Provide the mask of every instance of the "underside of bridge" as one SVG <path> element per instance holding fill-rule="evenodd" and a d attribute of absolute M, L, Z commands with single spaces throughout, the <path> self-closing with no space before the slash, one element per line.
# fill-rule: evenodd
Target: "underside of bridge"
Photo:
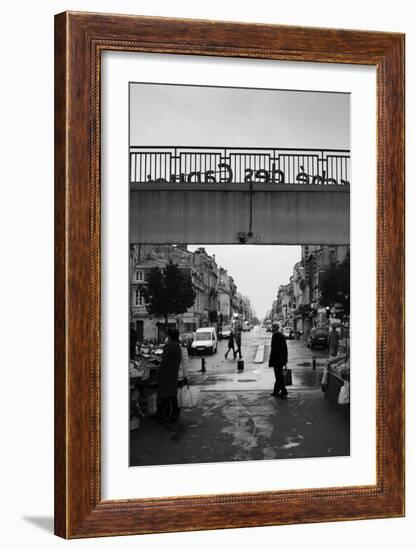
<path fill-rule="evenodd" d="M 349 210 L 350 194 L 342 190 L 319 189 L 311 191 L 290 190 L 286 191 L 255 191 L 251 199 L 248 191 L 194 191 L 190 190 L 174 191 L 135 191 L 130 193 L 130 243 L 180 243 L 225 244 L 241 242 L 241 233 L 247 235 L 247 242 L 254 244 L 350 244 Z"/>

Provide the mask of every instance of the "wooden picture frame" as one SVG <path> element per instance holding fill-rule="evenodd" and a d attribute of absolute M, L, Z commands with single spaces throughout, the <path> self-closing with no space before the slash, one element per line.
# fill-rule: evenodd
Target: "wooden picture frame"
<path fill-rule="evenodd" d="M 404 510 L 404 34 L 389 33 L 130 16 L 65 12 L 56 16 L 55 23 L 55 534 L 65 538 L 72 538 L 286 524 L 403 516 Z M 164 53 L 369 65 L 377 68 L 377 354 L 376 484 L 372 486 L 338 487 L 255 493 L 108 501 L 101 500 L 100 265 L 100 53 L 106 50 Z"/>

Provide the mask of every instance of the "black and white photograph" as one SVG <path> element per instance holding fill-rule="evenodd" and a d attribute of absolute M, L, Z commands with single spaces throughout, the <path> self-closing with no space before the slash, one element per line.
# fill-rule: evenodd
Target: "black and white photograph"
<path fill-rule="evenodd" d="M 129 82 L 129 256 L 129 340 L 129 463 L 131 467 L 161 465 L 349 456 L 351 383 L 350 364 L 350 189 L 351 185 L 350 94 L 327 91 L 241 88 Z"/>

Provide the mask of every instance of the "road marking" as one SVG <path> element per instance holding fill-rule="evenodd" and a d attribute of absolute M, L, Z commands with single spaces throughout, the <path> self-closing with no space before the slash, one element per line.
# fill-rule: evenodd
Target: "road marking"
<path fill-rule="evenodd" d="M 263 344 L 258 346 L 254 361 L 254 363 L 263 363 L 264 359 L 264 353 L 265 347 Z"/>

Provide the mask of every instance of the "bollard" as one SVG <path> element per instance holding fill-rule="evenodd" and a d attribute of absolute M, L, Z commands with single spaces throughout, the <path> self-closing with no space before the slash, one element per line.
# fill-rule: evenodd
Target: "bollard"
<path fill-rule="evenodd" d="M 203 358 L 201 360 L 201 371 L 199 372 L 206 373 L 206 360 L 207 359 Z"/>
<path fill-rule="evenodd" d="M 240 359 L 239 358 L 237 365 L 237 370 L 239 371 L 243 371 L 244 369 L 244 361 Z"/>
<path fill-rule="evenodd" d="M 313 370 L 316 370 L 316 356 L 313 356 L 312 359 L 312 366 Z"/>

